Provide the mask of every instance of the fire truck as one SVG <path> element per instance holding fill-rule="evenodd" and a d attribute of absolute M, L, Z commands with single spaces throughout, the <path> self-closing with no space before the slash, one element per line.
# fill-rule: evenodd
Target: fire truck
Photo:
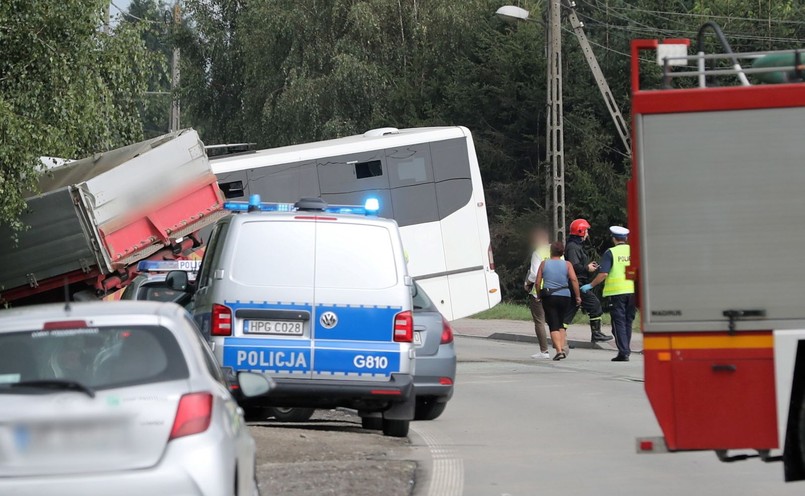
<path fill-rule="evenodd" d="M 637 439 L 637 452 L 646 453 L 712 450 L 724 462 L 753 458 L 783 462 L 786 481 L 805 479 L 805 195 L 805 155 L 802 150 L 805 136 L 805 71 L 799 51 L 734 54 L 719 28 L 710 22 L 702 28 L 692 54 L 689 40 L 633 40 L 631 47 L 632 73 L 633 173 L 628 189 L 632 252 L 629 274 L 637 283 L 641 323 L 644 336 L 645 390 L 664 436 Z M 712 29 L 722 53 L 705 53 L 704 34 Z M 640 58 L 653 53 L 661 67 L 640 72 Z"/>

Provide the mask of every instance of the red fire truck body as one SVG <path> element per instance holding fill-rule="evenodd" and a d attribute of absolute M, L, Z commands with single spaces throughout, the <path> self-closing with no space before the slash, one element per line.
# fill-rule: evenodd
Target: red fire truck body
<path fill-rule="evenodd" d="M 629 189 L 629 221 L 632 251 L 630 275 L 636 280 L 644 335 L 645 389 L 664 437 L 638 439 L 638 452 L 714 450 L 724 462 L 754 457 L 785 462 L 786 480 L 805 479 L 805 296 L 801 262 L 805 257 L 805 155 L 801 152 L 805 135 L 805 83 L 690 87 L 670 84 L 676 75 L 665 59 L 664 89 L 642 89 L 638 58 L 644 51 L 661 49 L 666 45 L 684 46 L 681 59 L 696 66 L 696 55 L 687 57 L 687 40 L 635 40 L 632 44 L 632 95 L 633 169 Z M 727 70 L 712 69 L 705 77 L 730 76 Z M 704 82 L 703 63 L 692 76 Z"/>

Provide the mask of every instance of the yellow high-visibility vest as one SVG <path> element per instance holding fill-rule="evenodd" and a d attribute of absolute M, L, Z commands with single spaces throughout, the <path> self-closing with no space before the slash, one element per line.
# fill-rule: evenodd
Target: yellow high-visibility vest
<path fill-rule="evenodd" d="M 613 247 L 609 250 L 612 256 L 612 266 L 607 276 L 604 284 L 603 295 L 605 297 L 624 294 L 630 294 L 634 293 L 634 281 L 626 279 L 626 269 L 630 264 L 630 246 L 627 244 L 621 244 Z"/>

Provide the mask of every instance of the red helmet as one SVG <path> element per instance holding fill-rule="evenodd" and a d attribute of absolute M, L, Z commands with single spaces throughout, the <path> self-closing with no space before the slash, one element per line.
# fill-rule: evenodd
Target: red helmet
<path fill-rule="evenodd" d="M 583 219 L 575 219 L 570 225 L 569 231 L 571 235 L 581 236 L 582 237 L 586 235 L 588 231 L 591 226 L 587 220 Z"/>

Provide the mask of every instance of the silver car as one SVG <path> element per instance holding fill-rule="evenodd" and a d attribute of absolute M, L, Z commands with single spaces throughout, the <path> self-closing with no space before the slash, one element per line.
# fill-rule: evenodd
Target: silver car
<path fill-rule="evenodd" d="M 258 491 L 255 479 L 255 442 L 245 426 L 242 413 L 228 390 L 217 363 L 188 314 L 174 303 L 140 302 L 98 302 L 37 306 L 0 312 L 0 494 L 29 495 L 135 495 L 152 494 L 189 495 L 255 495 Z M 260 375 L 245 373 L 239 377 L 242 392 L 249 395 L 264 394 L 270 389 L 269 380 Z"/>
<path fill-rule="evenodd" d="M 121 295 L 121 300 L 137 300 L 167 302 L 173 302 L 185 308 L 190 307 L 192 296 L 189 292 L 172 289 L 167 286 L 165 273 L 142 273 L 134 278 Z"/>
<path fill-rule="evenodd" d="M 415 283 L 413 296 L 416 357 L 414 384 L 416 400 L 415 420 L 433 420 L 440 416 L 446 408 L 447 402 L 452 398 L 456 371 L 456 355 L 452 328 L 420 286 Z"/>

